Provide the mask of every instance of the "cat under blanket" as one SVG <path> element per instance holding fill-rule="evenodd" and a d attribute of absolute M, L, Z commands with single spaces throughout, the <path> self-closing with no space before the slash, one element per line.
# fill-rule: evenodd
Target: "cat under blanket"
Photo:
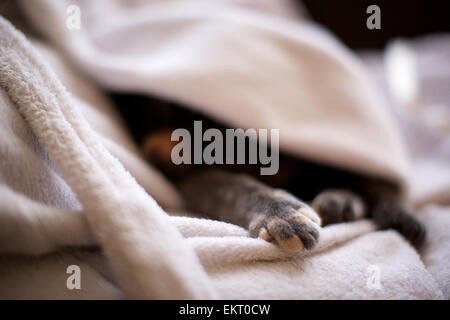
<path fill-rule="evenodd" d="M 425 229 L 408 211 L 402 201 L 399 188 L 393 183 L 282 153 L 279 155 L 277 173 L 270 175 L 261 175 L 261 164 L 175 164 L 172 158 L 173 149 L 180 141 L 173 141 L 172 133 L 181 127 L 194 135 L 195 124 L 201 122 L 203 129 L 215 128 L 223 133 L 227 129 L 226 125 L 182 106 L 135 94 L 113 94 L 112 96 L 135 138 L 142 148 L 149 162 L 156 166 L 179 187 L 189 209 L 206 217 L 236 224 L 248 229 L 251 236 L 275 243 L 283 249 L 293 252 L 314 247 L 318 241 L 320 227 L 329 224 L 350 221 L 370 216 L 380 229 L 392 228 L 397 230 L 414 245 L 418 246 L 424 241 Z M 235 144 L 232 151 L 234 159 L 237 150 Z M 247 138 L 248 146 L 256 141 Z M 199 150 L 188 150 L 193 153 Z"/>

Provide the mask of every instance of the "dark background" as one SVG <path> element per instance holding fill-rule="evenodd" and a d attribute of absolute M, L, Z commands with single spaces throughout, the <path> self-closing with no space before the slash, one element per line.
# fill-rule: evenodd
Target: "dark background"
<path fill-rule="evenodd" d="M 302 0 L 303 6 L 307 9 L 314 20 L 330 30 L 348 46 L 355 49 L 383 48 L 389 39 L 396 37 L 412 38 L 419 35 L 441 32 L 450 32 L 450 0 L 413 0 L 409 1 L 399 0 L 375 0 L 371 1 L 361 0 Z M 373 4 L 378 5 L 381 10 L 381 30 L 369 30 L 366 26 L 366 20 L 371 15 L 366 13 L 367 7 Z"/>

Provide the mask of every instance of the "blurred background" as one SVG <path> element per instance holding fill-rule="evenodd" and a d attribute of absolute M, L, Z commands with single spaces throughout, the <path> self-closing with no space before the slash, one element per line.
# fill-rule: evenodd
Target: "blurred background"
<path fill-rule="evenodd" d="M 386 0 L 371 1 L 367 0 L 346 0 L 342 1 L 330 0 L 303 0 L 301 2 L 310 15 L 317 23 L 321 24 L 330 30 L 348 46 L 354 49 L 382 49 L 390 39 L 398 37 L 410 38 L 421 35 L 446 32 L 450 31 L 450 1 L 433 0 L 429 1 L 423 0 L 398 1 Z M 364 15 L 368 6 L 375 4 L 381 8 L 381 20 L 382 28 L 378 30 L 370 30 L 366 28 L 366 18 L 368 14 Z"/>
<path fill-rule="evenodd" d="M 450 37 L 450 1 L 429 1 L 419 0 L 403 1 L 381 0 L 374 1 L 358 0 L 335 1 L 331 0 L 304 0 L 297 1 L 315 22 L 327 28 L 346 45 L 357 53 L 364 63 L 388 102 L 399 123 L 412 160 L 411 181 L 411 198 L 415 200 L 415 205 L 420 205 L 431 199 L 436 202 L 447 202 L 450 182 Z M 368 6 L 374 4 L 379 5 L 381 12 L 381 29 L 369 30 L 366 26 L 366 19 L 370 14 L 365 13 Z"/>

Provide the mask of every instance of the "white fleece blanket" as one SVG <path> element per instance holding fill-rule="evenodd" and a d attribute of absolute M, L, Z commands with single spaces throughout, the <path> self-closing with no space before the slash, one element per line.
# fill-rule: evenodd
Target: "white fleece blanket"
<path fill-rule="evenodd" d="M 448 256 L 435 253 L 448 249 L 449 237 L 443 229 L 427 242 L 427 270 L 417 252 L 394 231 L 376 232 L 368 220 L 323 228 L 318 246 L 312 251 L 289 255 L 263 240 L 250 238 L 243 228 L 221 222 L 185 217 L 169 217 L 157 203 L 166 208 L 180 209 L 182 204 L 173 186 L 143 161 L 107 100 L 94 85 L 99 84 L 118 90 L 138 90 L 179 100 L 239 126 L 288 128 L 280 140 L 283 149 L 296 154 L 386 177 L 407 186 L 407 162 L 398 132 L 359 63 L 333 39 L 313 26 L 299 27 L 295 22 L 216 1 L 208 8 L 174 2 L 167 4 L 149 2 L 157 15 L 142 14 L 132 8 L 122 16 L 104 3 L 99 12 L 89 1 L 79 2 L 84 18 L 82 32 L 68 34 L 64 2 L 34 1 L 33 8 L 24 0 L 24 10 L 51 42 L 51 46 L 38 42 L 30 43 L 4 19 L 0 19 L 0 106 L 1 110 L 0 165 L 0 298 L 128 298 L 341 299 L 440 299 L 449 285 L 438 285 L 435 279 L 447 279 Z M 82 290 L 67 290 L 65 269 L 73 263 L 81 267 Z M 146 36 L 150 40 L 113 48 L 119 34 L 123 41 Z M 450 211 L 442 207 L 439 217 L 448 223 Z M 109 19 L 106 24 L 94 22 L 100 12 Z M 79 248 L 99 244 L 103 252 Z M 329 116 L 329 123 L 318 122 L 325 114 Z M 328 129 L 338 133 L 332 142 Z M 325 91 L 334 101 L 324 101 Z M 52 47 L 61 48 L 63 58 Z M 295 103 L 308 101 L 303 107 Z M 219 52 L 202 47 L 218 48 Z"/>

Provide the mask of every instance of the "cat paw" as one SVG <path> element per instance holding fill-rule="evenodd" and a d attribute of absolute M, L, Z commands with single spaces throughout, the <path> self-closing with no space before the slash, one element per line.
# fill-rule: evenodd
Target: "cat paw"
<path fill-rule="evenodd" d="M 411 216 L 409 216 L 403 223 L 402 227 L 401 227 L 400 231 L 410 243 L 417 247 L 421 245 L 424 241 L 426 233 L 425 228 L 421 223 Z"/>
<path fill-rule="evenodd" d="M 321 221 L 319 216 L 311 208 L 305 204 L 301 203 L 301 205 L 295 202 L 291 203 L 289 201 L 274 199 L 268 206 L 268 210 L 264 212 L 256 213 L 250 223 L 249 230 L 251 237 L 258 237 L 270 242 L 277 244 L 281 248 L 290 252 L 296 252 L 304 249 L 311 249 L 317 244 L 319 237 L 319 233 Z"/>
<path fill-rule="evenodd" d="M 336 223 L 352 221 L 363 218 L 366 214 L 365 204 L 361 198 L 352 192 L 344 190 L 326 190 L 317 196 L 312 203 L 312 207 L 320 216 L 324 225 Z"/>
<path fill-rule="evenodd" d="M 421 245 L 425 239 L 426 233 L 425 227 L 412 215 L 408 211 L 405 207 L 394 202 L 385 201 L 379 204 L 374 210 L 373 217 L 380 229 L 387 229 L 391 228 L 398 231 L 413 245 L 417 247 Z"/>

